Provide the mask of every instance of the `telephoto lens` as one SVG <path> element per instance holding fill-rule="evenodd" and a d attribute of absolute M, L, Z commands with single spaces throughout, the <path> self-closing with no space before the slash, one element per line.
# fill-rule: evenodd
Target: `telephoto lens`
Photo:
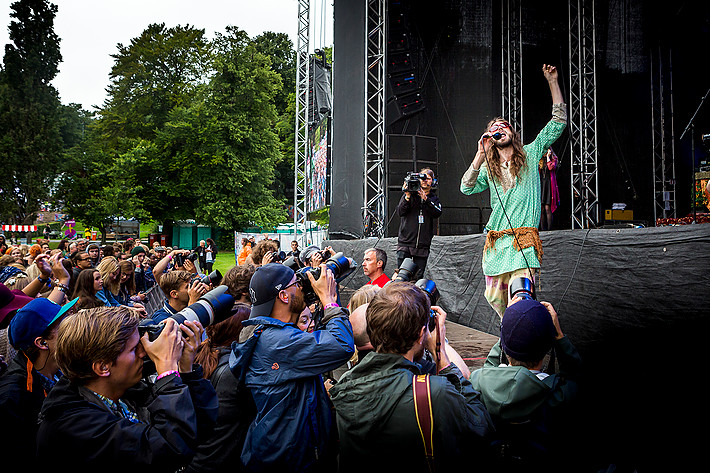
<path fill-rule="evenodd" d="M 231 314 L 231 309 L 234 303 L 234 298 L 230 294 L 226 293 L 227 285 L 220 285 L 199 298 L 197 302 L 170 316 L 173 319 L 179 324 L 189 321 L 198 321 L 205 327 L 215 324 L 227 319 Z M 149 333 L 149 340 L 154 341 L 160 334 L 165 326 L 163 321 L 157 323 L 152 319 L 145 319 L 139 323 L 139 332 L 142 337 L 144 333 Z"/>
<path fill-rule="evenodd" d="M 399 268 L 395 277 L 391 280 L 396 281 L 411 281 L 414 276 L 418 270 L 418 266 L 414 262 L 412 258 L 405 258 Z"/>
<path fill-rule="evenodd" d="M 429 297 L 430 305 L 436 305 L 440 295 L 435 283 L 435 282 L 429 279 L 420 279 L 414 284 L 418 287 L 424 291 L 427 295 Z"/>
<path fill-rule="evenodd" d="M 536 300 L 535 290 L 533 281 L 528 278 L 524 277 L 520 277 L 511 281 L 509 287 L 510 292 L 509 297 L 511 299 L 515 298 L 516 296 L 523 300 Z"/>
<path fill-rule="evenodd" d="M 326 268 L 331 270 L 337 283 L 352 273 L 357 267 L 357 263 L 350 258 L 344 256 L 343 252 L 338 252 L 325 261 Z M 320 278 L 321 273 L 320 268 L 314 268 L 306 266 L 295 273 L 303 290 L 305 302 L 310 305 L 319 301 L 318 297 L 314 292 L 307 274 L 310 272 L 316 280 Z"/>

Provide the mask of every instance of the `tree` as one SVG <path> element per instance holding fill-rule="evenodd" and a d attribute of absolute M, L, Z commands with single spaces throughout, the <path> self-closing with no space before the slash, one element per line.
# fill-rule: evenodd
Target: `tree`
<path fill-rule="evenodd" d="M 58 66 L 62 59 L 59 47 L 60 40 L 53 30 L 57 7 L 45 0 L 20 0 L 11 5 L 9 32 L 10 43 L 6 45 L 0 77 L 0 129 L 4 130 L 0 144 L 0 159 L 4 169 L 0 176 L 0 215 L 5 219 L 24 224 L 32 223 L 41 202 L 48 198 L 61 156 L 62 144 L 59 115 L 59 95 L 51 83 L 58 72 Z"/>
<path fill-rule="evenodd" d="M 254 38 L 253 42 L 257 50 L 269 58 L 272 70 L 280 75 L 282 83 L 282 89 L 276 96 L 274 101 L 278 117 L 276 126 L 276 130 L 280 141 L 281 157 L 275 164 L 275 177 L 272 187 L 277 198 L 292 199 L 294 190 L 295 123 L 296 105 L 295 99 L 296 79 L 296 56 L 291 39 L 284 33 L 266 32 Z"/>
<path fill-rule="evenodd" d="M 246 33 L 229 26 L 225 34 L 218 34 L 214 41 L 213 76 L 204 93 L 203 100 L 194 102 L 191 108 L 176 108 L 158 138 L 159 147 L 171 151 L 174 155 L 172 167 L 183 170 L 179 182 L 189 183 L 196 196 L 191 202 L 197 222 L 232 230 L 249 225 L 272 226 L 285 219 L 284 204 L 274 197 L 272 190 L 275 163 L 280 159 L 279 142 L 274 128 L 277 117 L 274 98 L 281 89 L 280 77 L 270 69 L 268 58 L 258 52 Z"/>

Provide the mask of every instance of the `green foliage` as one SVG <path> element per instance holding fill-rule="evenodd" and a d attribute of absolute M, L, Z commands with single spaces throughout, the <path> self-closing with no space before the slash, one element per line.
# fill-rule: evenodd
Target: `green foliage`
<path fill-rule="evenodd" d="M 53 29 L 57 7 L 44 0 L 21 0 L 11 5 L 11 22 L 8 29 L 11 43 L 6 45 L 0 77 L 0 128 L 3 132 L 0 141 L 0 160 L 3 164 L 4 173 L 0 173 L 0 216 L 3 221 L 13 221 L 17 223 L 31 223 L 40 204 L 48 199 L 61 156 L 62 138 L 60 131 L 59 96 L 50 82 L 57 74 L 60 60 L 59 39 Z"/>

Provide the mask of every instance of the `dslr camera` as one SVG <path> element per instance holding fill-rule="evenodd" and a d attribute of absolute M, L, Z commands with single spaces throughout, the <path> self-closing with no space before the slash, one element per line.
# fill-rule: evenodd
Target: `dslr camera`
<path fill-rule="evenodd" d="M 215 324 L 227 319 L 231 314 L 231 309 L 234 303 L 234 297 L 226 292 L 227 285 L 221 285 L 201 296 L 198 301 L 182 310 L 170 316 L 173 319 L 179 324 L 189 321 L 198 321 L 205 327 Z M 141 337 L 148 332 L 150 341 L 154 341 L 160 334 L 164 327 L 164 323 L 160 322 L 156 323 L 153 319 L 148 318 L 142 320 L 139 324 L 138 329 Z"/>
<path fill-rule="evenodd" d="M 222 275 L 219 270 L 215 269 L 209 275 L 201 274 L 196 274 L 193 280 L 199 280 L 205 284 L 213 287 L 217 287 L 221 283 L 222 279 Z"/>
<path fill-rule="evenodd" d="M 333 273 L 335 280 L 339 281 L 352 273 L 357 267 L 357 263 L 353 260 L 344 256 L 342 251 L 331 256 L 324 262 L 326 269 L 330 269 Z M 314 268 L 307 266 L 296 271 L 296 276 L 301 286 L 306 304 L 309 305 L 319 302 L 319 298 L 314 291 L 307 273 L 311 272 L 315 279 L 319 279 L 321 274 L 320 268 Z M 329 250 L 324 250 L 324 253 L 330 254 Z"/>
<path fill-rule="evenodd" d="M 405 191 L 414 192 L 418 192 L 421 188 L 421 181 L 426 179 L 429 177 L 424 173 L 408 172 L 405 178 L 403 189 Z"/>
<path fill-rule="evenodd" d="M 188 260 L 192 261 L 194 263 L 198 259 L 198 255 L 193 249 L 188 255 L 180 254 L 176 254 L 173 259 L 175 266 L 181 267 L 184 266 L 185 261 Z"/>

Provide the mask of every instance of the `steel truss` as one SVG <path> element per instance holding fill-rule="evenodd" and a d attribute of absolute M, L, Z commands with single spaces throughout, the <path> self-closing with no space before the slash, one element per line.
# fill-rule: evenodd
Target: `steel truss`
<path fill-rule="evenodd" d="M 598 226 L 600 220 L 597 163 L 597 132 L 595 46 L 595 13 L 594 0 L 570 0 L 569 5 L 569 55 L 570 77 L 569 122 L 571 166 L 572 228 L 593 228 Z"/>
<path fill-rule="evenodd" d="M 501 3 L 501 27 L 502 37 L 501 60 L 502 70 L 501 81 L 502 114 L 520 134 L 521 140 L 523 139 L 523 113 L 522 90 L 522 44 L 521 13 L 522 9 L 520 0 L 508 0 Z"/>
<path fill-rule="evenodd" d="M 385 237 L 387 222 L 387 196 L 385 150 L 386 66 L 386 47 L 387 43 L 386 28 L 386 0 L 367 0 L 365 16 L 366 20 L 364 90 L 365 97 L 364 132 L 364 199 L 363 214 L 364 236 Z"/>
<path fill-rule="evenodd" d="M 308 187 L 306 168 L 308 152 L 309 106 L 309 92 L 310 68 L 309 47 L 310 17 L 310 0 L 299 0 L 298 11 L 297 46 L 296 54 L 297 58 L 296 93 L 295 146 L 294 181 L 294 239 L 298 241 L 301 248 L 306 246 L 307 203 L 306 199 Z M 304 230 L 299 235 L 300 228 Z"/>
<path fill-rule="evenodd" d="M 676 202 L 675 143 L 673 115 L 672 60 L 670 49 L 660 46 L 651 49 L 651 98 L 653 169 L 654 211 L 654 222 L 659 218 L 676 218 Z"/>

